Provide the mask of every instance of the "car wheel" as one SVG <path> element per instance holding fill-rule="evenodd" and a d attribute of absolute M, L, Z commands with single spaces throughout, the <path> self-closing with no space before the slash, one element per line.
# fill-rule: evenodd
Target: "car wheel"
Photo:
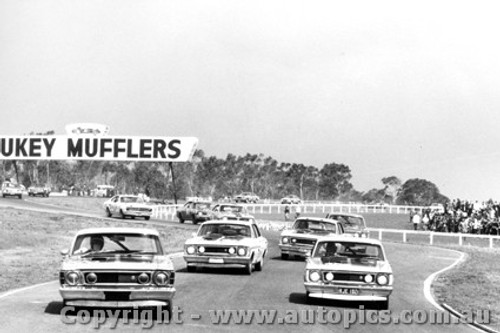
<path fill-rule="evenodd" d="M 169 301 L 168 305 L 164 306 L 161 307 L 162 311 L 162 313 L 161 318 L 155 318 L 160 321 L 165 320 L 165 323 L 170 323 L 170 322 L 172 319 L 172 314 L 173 302 L 171 301 Z M 164 312 L 165 310 L 169 316 L 165 318 L 163 314 Z"/>
<path fill-rule="evenodd" d="M 187 272 L 196 272 L 196 266 L 194 266 L 188 265 L 187 268 Z"/>
<path fill-rule="evenodd" d="M 198 222 L 195 215 L 192 215 L 192 219 L 191 217 L 192 221 L 192 223 L 196 225 Z"/>
<path fill-rule="evenodd" d="M 111 217 L 112 215 L 112 214 L 109 208 L 106 208 L 106 213 L 107 217 Z"/>
<path fill-rule="evenodd" d="M 22 199 L 22 195 L 18 195 L 18 199 Z"/>
<path fill-rule="evenodd" d="M 176 215 L 178 216 L 179 222 L 180 223 L 184 223 L 184 219 L 183 219 L 181 214 Z"/>
<path fill-rule="evenodd" d="M 125 215 L 121 209 L 120 208 L 119 214 L 120 212 L 120 217 L 121 219 L 125 219 L 126 216 Z"/>
<path fill-rule="evenodd" d="M 146 221 L 150 220 L 150 216 L 146 216 L 144 217 Z"/>
<path fill-rule="evenodd" d="M 245 273 L 245 274 L 250 275 L 252 274 L 253 266 L 253 264 L 251 260 L 245 267 L 244 269 Z"/>
<path fill-rule="evenodd" d="M 287 260 L 289 257 L 290 256 L 286 253 L 281 253 L 281 259 L 283 260 Z"/>
<path fill-rule="evenodd" d="M 255 264 L 255 270 L 258 271 L 262 271 L 264 264 L 264 256 L 265 258 L 264 254 L 259 262 Z"/>

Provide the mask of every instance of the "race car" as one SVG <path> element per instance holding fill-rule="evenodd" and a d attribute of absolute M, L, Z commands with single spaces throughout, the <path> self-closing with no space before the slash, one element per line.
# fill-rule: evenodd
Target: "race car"
<path fill-rule="evenodd" d="M 184 223 L 187 220 L 191 220 L 193 224 L 197 224 L 198 222 L 210 220 L 214 214 L 211 210 L 211 202 L 207 201 L 190 200 L 185 203 L 182 207 L 177 210 L 176 214 L 178 219 L 180 223 Z"/>
<path fill-rule="evenodd" d="M 14 196 L 20 199 L 22 199 L 23 192 L 24 190 L 23 186 L 10 182 L 7 181 L 2 183 L 1 191 L 2 193 L 2 197 L 4 198 L 8 196 Z"/>
<path fill-rule="evenodd" d="M 244 216 L 249 215 L 248 211 L 243 205 L 227 203 L 223 203 L 219 204 L 216 204 L 212 209 L 213 214 L 212 215 L 212 219 L 223 219 L 224 217 L 239 216 Z"/>
<path fill-rule="evenodd" d="M 329 219 L 310 217 L 299 217 L 294 223 L 290 229 L 285 230 L 281 233 L 279 246 L 281 251 L 281 259 L 287 259 L 291 256 L 307 257 L 310 253 L 318 238 L 325 235 L 334 234 L 342 235 L 344 231 L 343 225 L 337 221 Z"/>
<path fill-rule="evenodd" d="M 31 196 L 37 196 L 48 197 L 51 191 L 51 190 L 49 187 L 45 186 L 41 186 L 35 185 L 37 186 L 32 186 L 28 187 L 28 195 Z"/>
<path fill-rule="evenodd" d="M 304 273 L 304 283 L 307 298 L 321 298 L 326 299 L 363 302 L 368 301 L 378 302 L 382 309 L 389 309 L 389 297 L 392 293 L 394 277 L 383 247 L 380 241 L 374 239 L 345 237 L 333 235 L 319 238 L 310 256 L 307 261 Z"/>
<path fill-rule="evenodd" d="M 336 220 L 343 224 L 345 235 L 350 235 L 356 237 L 363 237 L 365 238 L 369 236 L 369 233 L 367 229 L 365 220 L 363 216 L 358 214 L 344 213 L 339 212 L 335 213 L 330 213 L 326 215 L 326 218 Z"/>
<path fill-rule="evenodd" d="M 116 195 L 104 202 L 103 204 L 107 217 L 112 217 L 113 215 L 117 215 L 124 220 L 127 217 L 133 218 L 138 217 L 142 217 L 146 220 L 149 220 L 151 216 L 153 211 L 152 206 L 145 203 L 143 197 L 135 195 Z"/>
<path fill-rule="evenodd" d="M 288 195 L 290 196 L 283 197 L 280 201 L 281 204 L 302 204 L 302 201 L 298 196 L 294 195 Z"/>
<path fill-rule="evenodd" d="M 65 305 L 80 307 L 163 307 L 171 311 L 173 299 L 176 291 L 174 287 L 175 277 L 175 272 L 173 264 L 169 257 L 164 253 L 159 233 L 155 229 L 133 228 L 94 228 L 79 231 L 73 239 L 70 249 L 61 251 L 63 258 L 59 274 L 60 287 L 59 291 Z"/>
<path fill-rule="evenodd" d="M 206 222 L 200 225 L 196 236 L 186 241 L 184 247 L 184 258 L 189 272 L 195 271 L 197 267 L 226 268 L 243 268 L 246 274 L 250 275 L 254 269 L 257 271 L 262 271 L 264 264 L 264 260 L 268 250 L 268 243 L 267 239 L 263 237 L 257 225 L 253 219 L 247 220 L 226 220 L 214 220 Z"/>
<path fill-rule="evenodd" d="M 261 199 L 255 194 L 250 192 L 243 192 L 240 194 L 235 196 L 234 199 L 236 203 L 259 203 L 257 202 Z"/>

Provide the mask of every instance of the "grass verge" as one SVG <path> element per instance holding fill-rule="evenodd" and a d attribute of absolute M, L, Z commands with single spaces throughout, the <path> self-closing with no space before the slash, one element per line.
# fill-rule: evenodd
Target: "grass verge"
<path fill-rule="evenodd" d="M 462 313 L 474 313 L 478 310 L 488 310 L 490 314 L 490 322 L 486 325 L 496 330 L 500 330 L 500 259 L 500 249 L 492 249 L 467 246 L 446 246 L 448 248 L 466 253 L 467 257 L 464 261 L 453 269 L 445 272 L 438 277 L 432 284 L 432 290 L 435 298 L 438 303 L 446 303 L 456 310 Z"/>

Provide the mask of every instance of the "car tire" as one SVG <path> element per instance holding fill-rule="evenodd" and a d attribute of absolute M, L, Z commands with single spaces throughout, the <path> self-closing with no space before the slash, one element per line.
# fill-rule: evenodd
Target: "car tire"
<path fill-rule="evenodd" d="M 180 224 L 184 223 L 184 219 L 183 219 L 181 214 L 177 214 L 178 220 L 179 218 L 179 223 L 182 223 Z"/>
<path fill-rule="evenodd" d="M 192 219 L 191 217 L 192 221 L 192 223 L 196 225 L 198 222 L 195 215 L 192 215 Z"/>
<path fill-rule="evenodd" d="M 22 199 L 22 195 L 18 195 L 18 197 L 17 195 L 18 199 Z"/>
<path fill-rule="evenodd" d="M 106 214 L 108 218 L 113 216 L 112 215 L 112 214 L 109 208 L 106 208 Z"/>
<path fill-rule="evenodd" d="M 187 272 L 193 273 L 191 272 L 196 272 L 196 266 L 192 266 L 188 265 L 186 266 Z"/>
<path fill-rule="evenodd" d="M 119 214 L 120 212 L 120 217 L 121 219 L 125 219 L 126 217 L 122 210 L 120 208 Z"/>
<path fill-rule="evenodd" d="M 262 271 L 263 269 L 264 264 L 264 260 L 265 256 L 263 255 L 261 259 L 258 263 L 255 264 L 255 271 Z"/>
<path fill-rule="evenodd" d="M 150 220 L 150 216 L 146 216 L 144 217 L 146 221 Z"/>
<path fill-rule="evenodd" d="M 251 275 L 252 273 L 253 268 L 253 264 L 251 260 L 246 266 L 245 265 L 244 271 L 246 275 Z"/>
<path fill-rule="evenodd" d="M 283 260 L 287 260 L 289 258 L 289 254 L 285 253 L 281 253 L 281 259 Z"/>

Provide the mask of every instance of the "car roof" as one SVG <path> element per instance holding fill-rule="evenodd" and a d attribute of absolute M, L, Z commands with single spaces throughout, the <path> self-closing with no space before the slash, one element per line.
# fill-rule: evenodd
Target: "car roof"
<path fill-rule="evenodd" d="M 130 234 L 135 234 L 154 235 L 159 236 L 159 232 L 155 229 L 147 228 L 140 228 L 120 227 L 105 227 L 101 228 L 91 228 L 83 229 L 77 232 L 77 236 L 81 235 L 90 234 L 104 234 L 109 233 Z"/>
<path fill-rule="evenodd" d="M 201 225 L 210 224 L 231 224 L 244 225 L 248 226 L 249 225 L 256 224 L 252 217 L 252 220 L 238 220 L 228 219 L 214 220 L 210 220 L 202 223 Z"/>
<path fill-rule="evenodd" d="M 349 213 L 337 212 L 334 212 L 326 214 L 329 216 L 330 215 L 346 216 L 353 217 L 358 217 L 363 218 L 363 216 L 359 214 Z"/>
<path fill-rule="evenodd" d="M 300 217 L 295 220 L 296 221 L 301 221 L 305 220 L 307 221 L 322 222 L 333 223 L 333 224 L 337 223 L 341 223 L 340 222 L 334 219 L 323 218 L 317 217 Z"/>
<path fill-rule="evenodd" d="M 369 244 L 378 245 L 382 246 L 382 243 L 377 239 L 370 238 L 352 237 L 346 237 L 342 235 L 337 235 L 334 234 L 330 235 L 318 237 L 317 242 L 324 241 L 334 241 L 345 242 L 356 243 Z"/>

